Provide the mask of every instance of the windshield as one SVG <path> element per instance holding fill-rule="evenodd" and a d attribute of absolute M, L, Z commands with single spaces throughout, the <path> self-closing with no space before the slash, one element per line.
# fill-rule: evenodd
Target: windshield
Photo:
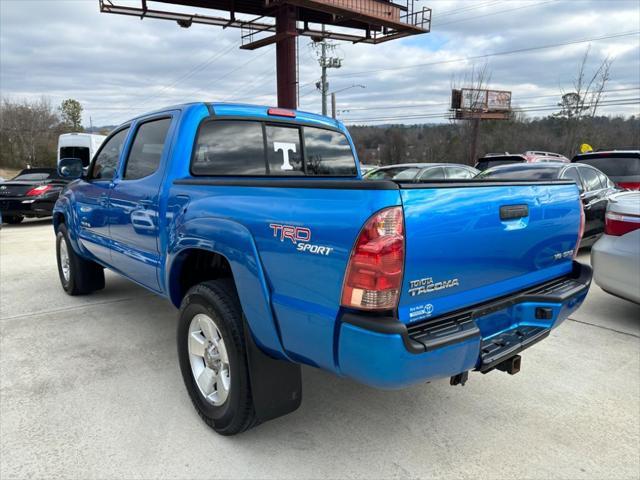
<path fill-rule="evenodd" d="M 392 168 L 387 168 L 375 170 L 366 174 L 365 178 L 369 180 L 413 180 L 416 176 L 420 169 L 415 167 L 396 167 Z"/>
<path fill-rule="evenodd" d="M 574 161 L 592 166 L 606 174 L 608 176 L 613 177 L 640 176 L 640 154 L 611 154 L 609 155 L 596 156 L 594 155 L 576 156 Z"/>
<path fill-rule="evenodd" d="M 493 170 L 488 170 L 479 174 L 477 178 L 482 179 L 520 180 L 546 180 L 557 179 L 560 169 L 556 168 L 526 167 L 519 165 L 513 167 L 497 168 Z"/>
<path fill-rule="evenodd" d="M 77 158 L 81 160 L 83 167 L 88 167 L 90 163 L 90 151 L 88 147 L 69 146 L 67 147 L 60 147 L 60 159 L 67 158 Z"/>

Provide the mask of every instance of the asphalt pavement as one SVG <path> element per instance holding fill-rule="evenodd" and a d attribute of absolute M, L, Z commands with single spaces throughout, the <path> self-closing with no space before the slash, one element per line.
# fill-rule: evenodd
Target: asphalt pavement
<path fill-rule="evenodd" d="M 446 379 L 394 392 L 378 391 L 312 368 L 303 368 L 303 403 L 298 411 L 233 438 L 220 437 L 201 421 L 189 401 L 179 371 L 175 345 L 176 311 L 168 302 L 108 271 L 105 290 L 83 297 L 68 297 L 59 285 L 50 219 L 0 229 L 0 479 L 21 478 L 294 478 L 617 478 L 640 478 L 640 306 L 606 294 L 594 284 L 582 308 L 545 340 L 523 353 L 521 373 L 513 376 L 498 371 L 485 375 L 472 373 L 465 387 L 451 387 Z M 578 258 L 588 263 L 587 251 Z"/>

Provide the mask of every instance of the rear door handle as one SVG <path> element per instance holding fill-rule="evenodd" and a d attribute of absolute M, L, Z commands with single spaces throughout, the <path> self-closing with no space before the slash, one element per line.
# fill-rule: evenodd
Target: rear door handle
<path fill-rule="evenodd" d="M 529 215 L 528 205 L 524 204 L 519 205 L 504 205 L 500 207 L 500 220 L 513 220 L 526 217 Z"/>

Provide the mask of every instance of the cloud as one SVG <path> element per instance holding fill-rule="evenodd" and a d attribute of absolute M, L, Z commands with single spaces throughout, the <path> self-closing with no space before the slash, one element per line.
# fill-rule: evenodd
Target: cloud
<path fill-rule="evenodd" d="M 275 47 L 250 51 L 239 50 L 240 31 L 197 25 L 185 30 L 171 22 L 99 13 L 98 0 L 55 1 L 1 0 L 0 5 L 0 89 L 3 96 L 20 97 L 49 96 L 55 104 L 68 97 L 79 99 L 85 107 L 84 123 L 98 125 L 119 123 L 146 111 L 181 102 L 230 100 L 264 104 L 275 104 Z M 504 52 L 640 30 L 640 6 L 635 0 L 499 1 L 459 1 L 425 0 L 418 3 L 433 8 L 433 28 L 430 34 L 374 45 L 339 43 L 335 53 L 344 59 L 342 68 L 329 70 L 330 90 L 344 90 L 338 94 L 338 107 L 343 118 L 363 123 L 369 118 L 399 117 L 424 114 L 425 118 L 407 122 L 444 121 L 453 78 L 459 78 L 474 65 L 488 64 L 492 87 L 512 90 L 515 104 L 527 107 L 554 105 L 561 89 L 569 90 L 588 43 L 573 44 L 467 61 L 460 59 L 498 52 Z M 607 99 L 638 99 L 640 80 L 640 39 L 639 35 L 592 41 L 588 68 L 591 72 L 608 56 L 614 57 Z M 301 109 L 320 111 L 320 94 L 314 89 L 320 73 L 309 38 L 299 38 Z M 638 104 L 603 107 L 602 114 L 639 115 Z M 545 115 L 548 111 L 533 112 L 529 115 Z M 367 88 L 347 88 L 361 83 Z"/>

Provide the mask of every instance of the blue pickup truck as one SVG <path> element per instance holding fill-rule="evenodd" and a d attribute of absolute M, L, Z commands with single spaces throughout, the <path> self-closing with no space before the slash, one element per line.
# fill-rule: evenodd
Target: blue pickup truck
<path fill-rule="evenodd" d="M 446 377 L 453 385 L 464 384 L 470 371 L 502 370 L 514 375 L 520 368 L 520 352 L 542 339 L 582 304 L 591 282 L 591 269 L 574 260 L 584 220 L 577 186 L 569 181 L 459 180 L 408 182 L 362 180 L 353 143 L 343 123 L 311 113 L 247 105 L 195 103 L 173 107 L 138 117 L 113 130 L 94 157 L 86 174 L 77 158 L 60 161 L 60 175 L 74 179 L 61 194 L 53 214 L 61 286 L 70 295 L 86 294 L 105 287 L 103 268 L 109 268 L 171 301 L 179 310 L 177 342 L 181 372 L 193 404 L 204 421 L 222 435 L 232 435 L 296 409 L 301 403 L 301 364 L 317 367 L 374 387 L 392 389 Z"/>

